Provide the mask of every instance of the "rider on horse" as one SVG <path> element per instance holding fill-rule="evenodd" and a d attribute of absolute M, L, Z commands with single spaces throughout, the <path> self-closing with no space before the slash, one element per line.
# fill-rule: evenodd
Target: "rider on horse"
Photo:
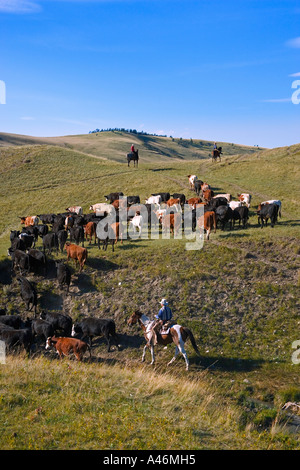
<path fill-rule="evenodd" d="M 166 331 L 173 324 L 172 319 L 173 316 L 170 307 L 168 307 L 168 303 L 165 298 L 160 301 L 161 307 L 161 308 L 156 316 L 155 314 L 156 321 L 153 327 L 152 326 L 153 338 L 153 345 L 157 344 L 157 335 L 160 331 L 161 329 Z"/>

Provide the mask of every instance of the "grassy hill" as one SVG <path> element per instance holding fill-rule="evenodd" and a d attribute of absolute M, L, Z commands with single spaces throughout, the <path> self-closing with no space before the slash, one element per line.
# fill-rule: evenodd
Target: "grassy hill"
<path fill-rule="evenodd" d="M 249 225 L 246 229 L 218 230 L 200 251 L 186 251 L 186 240 L 127 240 L 114 251 L 101 252 L 94 245 L 88 246 L 88 262 L 82 274 L 72 266 L 71 296 L 66 296 L 58 289 L 53 264 L 56 259 L 66 259 L 66 252 L 49 258 L 50 271 L 46 279 L 30 274 L 38 289 L 38 308 L 66 312 L 75 320 L 87 315 L 115 318 L 123 349 L 107 354 L 104 339 L 95 340 L 92 363 L 77 364 L 71 358 L 59 363 L 55 356 L 38 349 L 30 360 L 23 356 L 9 357 L 6 366 L 1 368 L 0 385 L 2 401 L 0 416 L 7 424 L 0 438 L 0 448 L 83 449 L 299 449 L 299 415 L 281 410 L 286 401 L 300 402 L 299 365 L 292 363 L 293 342 L 300 339 L 298 301 L 299 277 L 299 164 L 300 145 L 247 153 L 226 154 L 219 164 L 205 157 L 187 157 L 195 152 L 164 138 L 153 138 L 150 145 L 164 145 L 164 157 L 148 149 L 138 168 L 128 168 L 123 156 L 133 139 L 114 135 L 71 136 L 59 144 L 52 142 L 13 142 L 1 148 L 0 195 L 0 307 L 27 316 L 15 278 L 10 271 L 10 260 L 6 257 L 10 230 L 20 228 L 18 216 L 64 211 L 69 205 L 78 204 L 88 213 L 90 204 L 103 201 L 108 192 L 121 190 L 128 195 L 140 195 L 142 201 L 153 192 L 166 191 L 193 194 L 188 187 L 187 174 L 194 173 L 211 184 L 216 193 L 230 192 L 235 199 L 238 192 L 250 192 L 253 197 Z M 141 330 L 127 326 L 128 317 L 135 307 L 152 316 L 157 312 L 159 299 L 168 297 L 176 320 L 192 329 L 201 353 L 198 359 L 187 342 L 187 350 L 192 365 L 186 374 L 181 357 L 171 368 L 166 366 L 173 353 L 173 348 L 157 349 L 157 365 L 151 369 L 149 355 L 143 367 L 140 362 L 144 342 Z M 283 216 L 275 227 L 259 229 L 255 209 L 260 201 L 272 198 L 282 199 Z M 184 158 L 173 157 L 175 144 L 184 152 Z M 106 141 L 101 150 L 98 144 L 102 138 Z M 30 421 L 30 427 L 22 425 Z"/>
<path fill-rule="evenodd" d="M 31 145 L 54 145 L 97 157 L 124 163 L 133 142 L 139 151 L 141 162 L 150 163 L 154 162 L 190 160 L 207 158 L 211 158 L 211 153 L 213 146 L 213 142 L 202 140 L 192 139 L 184 139 L 136 134 L 118 131 L 113 131 L 109 132 L 103 132 L 80 135 L 41 138 L 10 134 L 0 133 L 0 149 L 2 146 Z M 222 146 L 224 155 L 231 155 L 257 152 L 258 148 L 239 145 L 232 143 L 218 142 L 218 146 Z"/>

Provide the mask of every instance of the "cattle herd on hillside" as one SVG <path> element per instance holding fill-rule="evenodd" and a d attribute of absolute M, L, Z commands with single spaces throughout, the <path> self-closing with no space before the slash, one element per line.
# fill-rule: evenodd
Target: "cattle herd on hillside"
<path fill-rule="evenodd" d="M 201 180 L 195 175 L 187 175 L 191 198 L 182 193 L 161 192 L 152 194 L 142 204 L 139 196 L 126 196 L 121 192 L 111 193 L 105 196 L 106 202 L 90 204 L 89 213 L 84 214 L 81 206 L 70 206 L 62 213 L 52 213 L 21 217 L 19 230 L 11 230 L 8 254 L 11 260 L 12 271 L 19 285 L 20 295 L 27 312 L 33 312 L 32 318 L 7 313 L 5 309 L 0 310 L 0 340 L 5 342 L 7 350 L 22 347 L 29 353 L 34 345 L 41 339 L 46 342 L 46 348 L 54 347 L 60 356 L 74 353 L 77 359 L 81 360 L 85 351 L 91 352 L 92 340 L 93 336 L 104 336 L 107 340 L 109 352 L 112 340 L 120 348 L 114 320 L 88 317 L 79 324 L 73 324 L 71 317 L 59 312 L 38 312 L 38 295 L 35 285 L 26 277 L 29 273 L 33 276 L 46 276 L 50 259 L 55 267 L 58 286 L 68 294 L 72 276 L 68 261 L 72 259 L 81 273 L 88 259 L 88 250 L 85 244 L 93 244 L 106 251 L 109 243 L 114 251 L 117 241 L 120 245 L 127 238 L 129 226 L 132 236 L 140 236 L 151 227 L 175 237 L 180 235 L 184 227 L 188 227 L 193 232 L 200 228 L 208 240 L 212 231 L 216 232 L 217 228 L 233 230 L 236 222 L 247 228 L 251 203 L 251 195 L 246 193 L 238 194 L 235 201 L 230 194 L 216 194 L 209 184 Z M 257 208 L 258 223 L 262 228 L 270 219 L 272 228 L 281 216 L 281 201 L 277 200 L 262 201 Z M 66 255 L 66 261 L 56 261 L 51 257 L 53 253 Z M 42 248 L 36 248 L 40 242 Z M 202 210 L 199 217 L 199 207 Z"/>

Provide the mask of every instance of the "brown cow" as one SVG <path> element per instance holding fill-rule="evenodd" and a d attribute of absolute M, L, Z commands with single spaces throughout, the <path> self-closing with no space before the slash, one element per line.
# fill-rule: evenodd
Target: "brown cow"
<path fill-rule="evenodd" d="M 216 215 L 214 211 L 206 211 L 203 216 L 199 217 L 198 222 L 197 222 L 200 229 L 201 230 L 202 229 L 206 230 L 206 239 L 209 240 L 210 233 L 213 228 L 214 228 L 214 233 L 216 233 Z"/>
<path fill-rule="evenodd" d="M 85 342 L 78 339 L 66 337 L 57 337 L 53 336 L 47 338 L 46 345 L 46 349 L 48 349 L 52 346 L 54 346 L 61 359 L 63 358 L 63 355 L 67 356 L 73 353 L 78 361 L 81 361 L 86 351 L 88 350 L 90 355 L 91 360 L 91 349 L 89 345 Z"/>
<path fill-rule="evenodd" d="M 37 216 L 29 216 L 27 217 L 20 217 L 21 221 L 21 224 L 24 224 L 26 228 L 27 227 L 37 225 L 38 225 L 39 219 Z"/>
<path fill-rule="evenodd" d="M 87 249 L 79 246 L 75 244 L 71 244 L 70 242 L 66 242 L 65 247 L 65 248 L 67 252 L 67 261 L 71 258 L 75 260 L 76 265 L 77 267 L 77 262 L 79 262 L 80 268 L 80 272 L 81 272 L 87 259 Z"/>
<path fill-rule="evenodd" d="M 204 182 L 201 186 L 201 188 L 202 192 L 207 191 L 205 190 L 211 189 L 209 184 L 206 182 Z"/>
<path fill-rule="evenodd" d="M 174 205 L 180 205 L 180 198 L 170 198 L 167 202 L 168 207 L 170 207 Z"/>
<path fill-rule="evenodd" d="M 205 202 L 210 202 L 214 195 L 214 192 L 210 189 L 206 189 L 208 190 L 203 191 L 203 198 Z"/>
<path fill-rule="evenodd" d="M 111 224 L 111 228 L 113 229 L 115 238 L 115 242 L 116 244 L 119 239 L 121 241 L 121 245 L 123 243 L 122 238 L 122 232 L 120 222 L 116 222 Z"/>
<path fill-rule="evenodd" d="M 177 236 L 182 225 L 182 218 L 181 213 L 169 213 L 171 214 L 166 214 L 163 216 L 161 218 L 162 229 L 163 229 L 165 233 L 166 233 L 169 228 L 171 232 L 171 233 Z"/>
<path fill-rule="evenodd" d="M 196 205 L 201 203 L 202 201 L 200 197 L 195 197 L 188 199 L 187 204 L 188 202 L 188 205 L 192 206 L 193 210 L 196 206 Z"/>
<path fill-rule="evenodd" d="M 94 222 L 88 222 L 87 224 L 83 226 L 86 238 L 87 241 L 89 236 L 89 244 L 91 244 L 92 238 L 93 236 L 94 238 L 94 242 L 96 245 L 96 230 L 97 224 Z"/>

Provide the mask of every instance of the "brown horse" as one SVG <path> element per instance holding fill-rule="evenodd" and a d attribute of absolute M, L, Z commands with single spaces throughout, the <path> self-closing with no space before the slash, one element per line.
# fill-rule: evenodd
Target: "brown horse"
<path fill-rule="evenodd" d="M 193 347 L 197 354 L 200 355 L 192 332 L 186 327 L 176 324 L 171 327 L 166 334 L 157 333 L 157 343 L 165 346 L 171 343 L 175 343 L 175 355 L 168 364 L 168 365 L 174 362 L 179 352 L 184 356 L 187 371 L 189 368 L 189 361 L 184 346 L 185 341 L 190 338 Z M 144 333 L 144 336 L 147 342 L 143 350 L 142 361 L 144 361 L 147 347 L 150 349 L 152 360 L 151 364 L 154 364 L 155 360 L 154 353 L 153 335 L 152 328 L 157 320 L 151 320 L 145 315 L 138 311 L 135 311 L 131 316 L 127 322 L 129 326 L 139 323 Z"/>

